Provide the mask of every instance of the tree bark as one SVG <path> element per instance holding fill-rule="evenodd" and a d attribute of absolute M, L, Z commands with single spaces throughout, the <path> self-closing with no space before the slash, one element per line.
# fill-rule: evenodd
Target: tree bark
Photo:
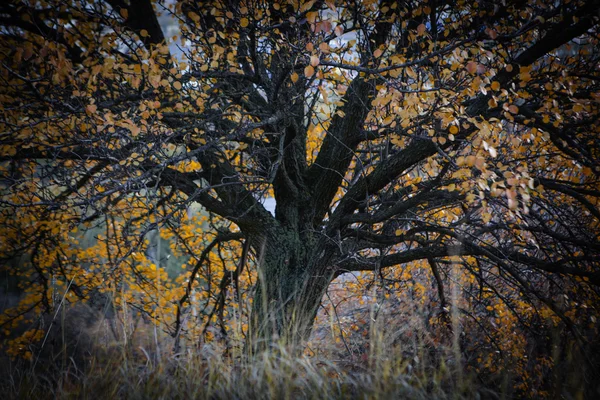
<path fill-rule="evenodd" d="M 258 269 L 259 279 L 254 292 L 249 335 L 248 339 L 252 354 L 267 349 L 274 343 L 292 347 L 296 351 L 300 351 L 303 343 L 309 338 L 321 300 L 334 276 L 331 270 L 327 268 L 323 255 L 325 250 L 308 237 L 302 237 L 296 230 L 280 228 L 262 242 L 258 251 Z"/>

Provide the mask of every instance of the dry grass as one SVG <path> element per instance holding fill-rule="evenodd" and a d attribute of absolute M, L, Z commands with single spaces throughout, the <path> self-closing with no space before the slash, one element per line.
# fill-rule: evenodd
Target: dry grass
<path fill-rule="evenodd" d="M 94 357 L 81 369 L 72 364 L 60 369 L 32 370 L 23 365 L 14 365 L 11 372 L 3 382 L 1 390 L 7 398 L 110 399 L 119 398 L 138 399 L 233 399 L 366 399 L 409 398 L 413 399 L 446 398 L 475 398 L 478 392 L 467 380 L 458 381 L 456 371 L 445 364 L 435 370 L 424 366 L 415 368 L 407 361 L 390 356 L 380 359 L 371 355 L 367 368 L 343 368 L 333 362 L 323 359 L 293 356 L 283 348 L 275 346 L 272 350 L 250 359 L 223 358 L 214 349 L 206 347 L 197 351 L 155 361 L 149 356 L 145 361 L 123 353 L 108 358 Z"/>
<path fill-rule="evenodd" d="M 119 312 L 111 317 L 80 304 L 63 311 L 45 323 L 48 334 L 41 347 L 37 347 L 32 360 L 12 360 L 0 353 L 0 394 L 2 399 L 295 399 L 515 399 L 514 380 L 509 366 L 502 366 L 502 373 L 485 381 L 467 367 L 469 363 L 459 343 L 460 327 L 457 313 L 451 313 L 450 328 L 443 343 L 431 339 L 431 333 L 414 318 L 403 319 L 394 326 L 383 311 L 378 319 L 368 307 L 356 312 L 367 314 L 368 336 L 356 332 L 341 336 L 341 321 L 321 317 L 311 341 L 304 352 L 287 347 L 283 340 L 274 343 L 268 351 L 251 357 L 245 353 L 242 342 L 229 341 L 227 346 L 218 340 L 200 345 L 182 340 L 179 353 L 174 353 L 174 340 L 156 325 L 136 316 L 131 310 Z M 557 398 L 592 398 L 582 368 L 583 360 L 573 351 L 565 363 L 554 368 L 556 387 L 546 394 L 558 393 Z M 231 338 L 243 336 L 234 329 L 230 334 Z"/>
<path fill-rule="evenodd" d="M 436 357 L 431 356 L 431 348 L 416 342 L 407 349 L 391 343 L 377 326 L 371 326 L 371 337 L 367 338 L 369 350 L 361 354 L 341 354 L 339 346 L 321 340 L 302 356 L 280 343 L 275 343 L 269 351 L 250 357 L 243 353 L 243 347 L 233 347 L 226 350 L 217 343 L 199 347 L 189 344 L 178 354 L 172 353 L 173 343 L 171 338 L 155 329 L 153 325 L 137 321 L 124 324 L 104 320 L 82 328 L 81 321 L 90 319 L 76 316 L 64 319 L 78 325 L 78 329 L 66 325 L 63 331 L 58 325 L 45 345 L 53 344 L 52 351 L 47 349 L 31 361 L 4 360 L 0 388 L 3 398 L 68 399 L 299 399 L 383 399 L 396 398 L 419 399 L 446 399 L 497 398 L 492 392 L 487 392 L 476 386 L 473 379 L 464 373 L 461 362 L 452 348 L 436 348 Z M 64 333 L 73 330 L 79 332 L 75 337 Z"/>

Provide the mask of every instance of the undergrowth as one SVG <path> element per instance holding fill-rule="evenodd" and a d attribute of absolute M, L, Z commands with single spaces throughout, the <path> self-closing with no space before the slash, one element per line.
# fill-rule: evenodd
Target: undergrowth
<path fill-rule="evenodd" d="M 51 362 L 34 367 L 23 362 L 11 363 L 4 375 L 1 390 L 7 398 L 110 399 L 118 398 L 137 399 L 375 399 L 401 398 L 422 399 L 436 398 L 445 399 L 477 398 L 483 393 L 468 378 L 460 375 L 454 366 L 444 363 L 435 367 L 427 365 L 426 356 L 408 361 L 394 354 L 394 350 L 389 348 L 386 356 L 371 355 L 368 359 L 338 363 L 319 356 L 298 356 L 276 344 L 270 351 L 252 357 L 226 356 L 213 347 L 205 346 L 197 351 L 191 351 L 158 359 L 147 354 L 142 358 L 125 351 L 91 357 L 84 366 L 75 365 L 72 359 L 60 368 Z"/>
<path fill-rule="evenodd" d="M 435 349 L 435 356 L 424 342 L 402 345 L 391 343 L 376 325 L 371 326 L 365 353 L 345 353 L 332 341 L 321 339 L 300 351 L 286 346 L 282 341 L 274 343 L 269 350 L 252 356 L 245 353 L 243 345 L 216 341 L 206 344 L 184 343 L 179 353 L 173 353 L 174 340 L 150 323 L 137 321 L 134 328 L 115 320 L 99 322 L 94 326 L 79 330 L 76 337 L 59 324 L 50 329 L 51 334 L 44 342 L 45 349 L 41 349 L 29 360 L 2 359 L 0 391 L 5 399 L 212 399 L 385 399 L 396 398 L 419 399 L 450 399 L 499 398 L 496 394 L 476 384 L 474 377 L 465 372 L 458 352 L 450 346 Z"/>

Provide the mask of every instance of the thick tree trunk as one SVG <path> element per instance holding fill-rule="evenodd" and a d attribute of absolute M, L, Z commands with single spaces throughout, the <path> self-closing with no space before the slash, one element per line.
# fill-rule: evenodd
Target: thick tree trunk
<path fill-rule="evenodd" d="M 278 230 L 277 235 L 271 237 L 262 244 L 258 262 L 259 279 L 254 296 L 251 319 L 249 340 L 253 353 L 267 348 L 274 342 L 291 346 L 297 350 L 301 349 L 302 342 L 308 339 L 322 298 L 334 275 L 323 264 L 323 258 L 316 254 L 322 250 L 310 240 L 301 237 L 294 231 Z"/>

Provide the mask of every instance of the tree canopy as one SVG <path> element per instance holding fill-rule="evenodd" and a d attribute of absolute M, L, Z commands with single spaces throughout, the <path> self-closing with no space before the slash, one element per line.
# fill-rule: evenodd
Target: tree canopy
<path fill-rule="evenodd" d="M 212 324 L 227 335 L 231 318 L 239 318 L 242 334 L 253 342 L 290 334 L 295 343 L 308 337 L 321 300 L 332 280 L 348 273 L 382 282 L 393 298 L 417 289 L 441 318 L 455 308 L 475 318 L 489 337 L 534 336 L 542 324 L 560 326 L 580 344 L 596 336 L 600 277 L 600 120 L 598 1 L 588 0 L 557 1 L 297 1 L 9 0 L 0 4 L 0 257 L 26 293 L 19 305 L 6 311 L 0 321 L 7 334 L 25 318 L 32 328 L 11 343 L 11 352 L 27 356 L 45 332 L 35 323 L 38 313 L 53 313 L 61 300 L 82 301 L 109 295 L 118 306 L 127 304 L 158 321 L 174 337 L 210 336 Z M 181 29 L 177 38 L 165 37 L 158 16 L 173 18 Z M 512 344 L 490 339 L 489 347 L 521 346 L 516 338 Z M 177 273 L 166 270 L 166 255 L 179 264 Z M 458 285 L 461 301 L 453 300 L 450 288 Z M 344 284 L 355 291 L 361 287 L 348 278 Z M 264 201 L 276 203 L 274 214 L 268 211 Z"/>

